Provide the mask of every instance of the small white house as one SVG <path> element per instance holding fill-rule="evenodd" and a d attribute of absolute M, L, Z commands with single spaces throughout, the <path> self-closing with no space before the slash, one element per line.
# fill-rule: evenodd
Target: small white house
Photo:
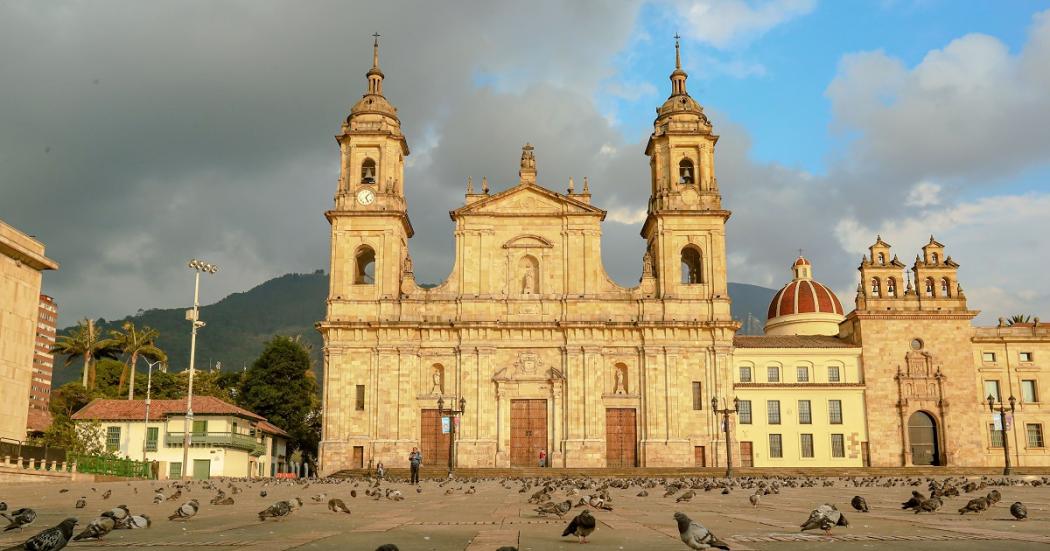
<path fill-rule="evenodd" d="M 287 433 L 256 414 L 211 396 L 195 396 L 193 400 L 194 415 L 190 435 L 189 460 L 195 480 L 213 477 L 271 477 L 288 470 Z M 186 400 L 151 400 L 148 420 L 144 400 L 96 399 L 73 415 L 74 422 L 83 423 L 98 421 L 102 427 L 102 437 L 107 450 L 121 457 L 141 461 L 155 461 L 159 463 L 159 478 L 181 478 L 183 471 L 183 452 L 186 406 Z"/>

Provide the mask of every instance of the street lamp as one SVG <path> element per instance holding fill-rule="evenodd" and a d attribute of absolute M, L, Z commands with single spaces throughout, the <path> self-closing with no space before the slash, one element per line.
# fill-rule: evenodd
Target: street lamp
<path fill-rule="evenodd" d="M 1005 404 L 1000 400 L 998 404 L 998 411 L 1000 415 L 1000 426 L 1003 443 L 1005 461 L 1003 475 L 1011 475 L 1011 463 L 1005 413 L 1006 409 Z M 996 412 L 995 405 L 995 398 L 990 394 L 987 398 L 987 402 L 990 410 L 993 414 Z M 1009 410 L 1011 414 L 1015 411 L 1016 398 L 1011 395 L 1008 399 L 1009 403 Z"/>
<path fill-rule="evenodd" d="M 720 415 L 722 416 L 722 423 L 725 435 L 727 464 L 726 473 L 726 478 L 730 478 L 733 476 L 732 471 L 732 460 L 729 419 L 729 415 L 737 413 L 739 405 L 739 399 L 734 396 L 733 403 L 734 407 L 731 409 L 727 408 L 723 409 L 718 409 L 718 400 L 717 396 L 713 396 L 711 401 L 712 411 L 716 418 Z"/>
<path fill-rule="evenodd" d="M 449 454 L 448 471 L 451 478 L 453 472 L 454 464 L 455 421 L 455 418 L 462 415 L 465 411 L 466 401 L 462 396 L 459 401 L 459 410 L 452 409 L 444 410 L 444 398 L 439 396 L 438 401 L 438 414 L 439 418 L 444 416 L 444 412 L 448 414 L 450 427 L 449 432 L 450 436 L 449 443 Z"/>
<path fill-rule="evenodd" d="M 148 365 L 148 369 L 147 392 L 145 400 L 145 421 L 144 430 L 143 453 L 143 462 L 147 460 L 146 455 L 147 451 L 146 449 L 150 408 L 151 402 L 151 388 L 152 370 L 155 365 L 164 363 L 161 359 L 150 363 L 149 359 L 144 359 Z"/>
<path fill-rule="evenodd" d="M 198 329 L 205 326 L 204 322 L 199 320 L 199 288 L 200 276 L 201 272 L 215 274 L 219 267 L 193 258 L 187 266 L 195 272 L 195 283 L 193 308 L 186 311 L 186 319 L 192 322 L 187 403 L 187 409 L 184 422 L 184 429 L 182 479 L 187 481 L 190 477 L 188 465 L 189 457 L 190 438 L 193 420 L 192 402 L 193 392 L 193 383 L 195 364 L 195 342 Z"/>

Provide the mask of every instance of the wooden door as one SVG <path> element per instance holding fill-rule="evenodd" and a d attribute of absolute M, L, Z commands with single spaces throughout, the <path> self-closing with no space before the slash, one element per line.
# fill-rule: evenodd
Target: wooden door
<path fill-rule="evenodd" d="M 917 411 L 909 418 L 908 431 L 913 465 L 938 465 L 939 452 L 936 423 L 931 415 L 921 411 Z"/>
<path fill-rule="evenodd" d="M 740 444 L 740 467 L 753 467 L 753 459 L 752 442 L 741 441 Z"/>
<path fill-rule="evenodd" d="M 364 468 L 363 454 L 364 446 L 353 446 L 352 464 L 353 468 L 360 469 Z"/>
<path fill-rule="evenodd" d="M 695 466 L 700 467 L 706 467 L 706 451 L 705 446 L 694 446 L 694 462 Z"/>
<path fill-rule="evenodd" d="M 547 451 L 547 401 L 543 399 L 529 399 L 525 400 L 511 400 L 511 444 L 511 466 L 520 467 L 539 467 L 539 455 L 541 451 Z"/>
<path fill-rule="evenodd" d="M 607 467 L 620 468 L 637 466 L 636 414 L 634 408 L 611 408 L 606 410 L 606 433 Z"/>
<path fill-rule="evenodd" d="M 441 417 L 436 409 L 422 409 L 421 414 L 421 425 L 420 450 L 423 456 L 423 465 L 436 466 L 448 466 L 450 434 L 442 433 Z M 404 460 L 404 466 L 409 465 L 407 456 Z"/>
<path fill-rule="evenodd" d="M 210 460 L 206 459 L 202 460 L 198 459 L 193 459 L 193 468 L 192 475 L 194 480 L 205 480 L 210 478 Z"/>

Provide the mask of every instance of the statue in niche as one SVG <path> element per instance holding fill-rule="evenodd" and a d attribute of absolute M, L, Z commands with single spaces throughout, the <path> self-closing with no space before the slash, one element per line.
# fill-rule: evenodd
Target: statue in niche
<path fill-rule="evenodd" d="M 534 268 L 531 263 L 526 263 L 524 271 L 522 294 L 535 294 L 536 292 Z"/>
<path fill-rule="evenodd" d="M 624 370 L 621 366 L 615 369 L 615 377 L 614 394 L 621 395 L 627 394 L 625 382 L 625 377 Z"/>
<path fill-rule="evenodd" d="M 434 368 L 432 375 L 432 388 L 430 392 L 431 395 L 440 395 L 444 394 L 443 385 L 443 376 L 441 367 L 438 366 Z"/>
<path fill-rule="evenodd" d="M 653 259 L 651 253 L 647 248 L 643 256 L 643 267 L 642 271 L 643 277 L 649 277 L 653 276 Z"/>

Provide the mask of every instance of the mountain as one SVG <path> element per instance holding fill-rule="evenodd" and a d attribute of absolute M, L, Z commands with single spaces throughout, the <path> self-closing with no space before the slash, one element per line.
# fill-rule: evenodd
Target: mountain
<path fill-rule="evenodd" d="M 232 294 L 213 304 L 202 306 L 200 317 L 207 325 L 198 331 L 196 361 L 197 369 L 206 369 L 221 361 L 223 371 L 236 370 L 251 364 L 261 351 L 265 342 L 275 334 L 300 336 L 309 346 L 320 379 L 322 364 L 322 339 L 313 324 L 324 318 L 329 276 L 319 270 L 310 274 L 288 274 L 269 280 L 246 292 Z M 169 355 L 169 364 L 175 372 L 186 368 L 189 362 L 190 331 L 184 308 L 146 310 L 119 320 L 99 320 L 99 326 L 103 332 L 119 328 L 124 321 L 133 321 L 138 327 L 149 326 L 160 332 L 158 344 Z M 733 317 L 743 323 L 742 334 L 760 334 L 769 302 L 775 293 L 772 289 L 746 284 L 729 283 Z M 62 367 L 63 359 L 57 358 L 53 386 L 80 379 L 81 362 L 75 361 L 68 367 Z M 67 327 L 58 333 L 64 334 L 71 328 Z"/>

